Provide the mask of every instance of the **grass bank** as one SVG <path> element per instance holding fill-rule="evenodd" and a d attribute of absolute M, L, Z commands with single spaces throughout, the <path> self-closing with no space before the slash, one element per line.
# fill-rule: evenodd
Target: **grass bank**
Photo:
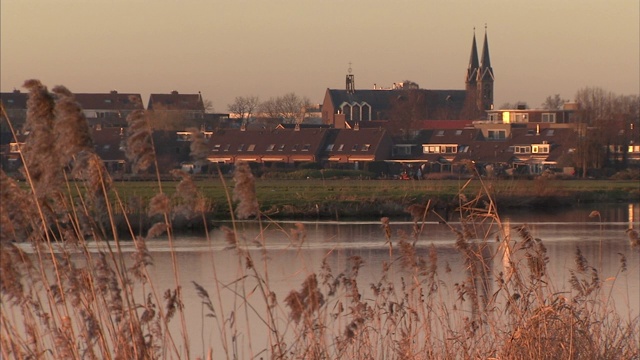
<path fill-rule="evenodd" d="M 265 180 L 257 179 L 256 192 L 261 211 L 273 218 L 319 218 L 323 219 L 374 218 L 385 216 L 395 218 L 408 217 L 407 207 L 413 204 L 426 204 L 429 200 L 449 204 L 451 209 L 455 209 L 462 186 L 465 197 L 472 198 L 481 190 L 482 185 L 480 180 L 375 180 L 341 179 L 321 180 L 317 179 L 301 180 Z M 554 180 L 541 178 L 534 180 L 483 180 L 500 208 L 527 208 L 533 210 L 540 207 L 557 206 L 570 207 L 578 204 L 595 203 L 635 202 L 640 199 L 640 186 L 634 181 L 592 180 Z M 217 178 L 196 180 L 195 184 L 206 200 L 208 217 L 229 219 L 225 185 Z M 149 200 L 157 193 L 158 185 L 153 182 L 136 182 L 129 181 L 113 183 L 125 203 L 132 204 L 131 211 L 143 211 Z M 164 181 L 163 188 L 170 195 L 175 192 L 177 182 Z M 136 205 L 143 208 L 136 210 Z"/>

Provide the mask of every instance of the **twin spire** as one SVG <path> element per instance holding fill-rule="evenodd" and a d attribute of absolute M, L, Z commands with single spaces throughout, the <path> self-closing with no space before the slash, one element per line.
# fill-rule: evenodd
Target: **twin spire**
<path fill-rule="evenodd" d="M 479 61 L 475 32 L 475 27 L 473 38 L 469 66 L 467 71 L 466 82 L 471 84 L 480 81 L 490 81 L 494 80 L 493 70 L 491 66 L 486 25 L 485 26 L 485 31 L 482 55 Z"/>

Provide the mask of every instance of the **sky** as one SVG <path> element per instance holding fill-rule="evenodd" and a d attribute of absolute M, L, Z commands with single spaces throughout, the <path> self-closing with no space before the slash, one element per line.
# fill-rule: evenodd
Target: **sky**
<path fill-rule="evenodd" d="M 150 93 L 202 93 L 203 98 L 212 102 L 215 112 L 225 112 L 237 96 L 257 96 L 262 101 L 292 92 L 320 104 L 327 88 L 345 89 L 345 76 L 351 67 L 356 89 L 371 89 L 374 85 L 388 87 L 395 83 L 411 79 L 425 89 L 463 89 L 474 31 L 481 51 L 486 27 L 492 64 L 495 76 L 494 99 L 495 106 L 522 101 L 534 108 L 540 106 L 548 96 L 559 94 L 563 99 L 572 100 L 579 89 L 596 86 L 619 95 L 640 94 L 640 1 L 636 0 L 225 0 L 0 0 L 0 87 L 2 92 L 21 90 L 25 79 L 39 79 L 50 88 L 62 84 L 75 93 L 105 93 L 115 89 L 121 93 L 140 93 L 146 105 Z"/>

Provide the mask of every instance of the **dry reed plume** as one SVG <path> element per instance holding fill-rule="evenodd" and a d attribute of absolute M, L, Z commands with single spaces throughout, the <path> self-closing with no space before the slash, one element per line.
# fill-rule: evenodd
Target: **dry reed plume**
<path fill-rule="evenodd" d="M 253 216 L 257 216 L 259 212 L 259 207 L 256 195 L 255 186 L 255 179 L 247 162 L 240 161 L 235 164 L 235 168 L 233 178 L 235 185 L 233 191 L 233 200 L 237 202 L 236 213 L 238 219 L 247 219 Z"/>

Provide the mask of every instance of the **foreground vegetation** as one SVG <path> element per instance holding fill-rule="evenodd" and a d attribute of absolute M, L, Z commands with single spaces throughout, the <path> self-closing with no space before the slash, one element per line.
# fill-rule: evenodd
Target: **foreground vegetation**
<path fill-rule="evenodd" d="M 134 196 L 149 197 L 144 213 L 154 223 L 141 235 L 128 208 L 135 206 L 132 194 L 127 202 L 83 137 L 86 125 L 68 90 L 58 87 L 51 93 L 38 81 L 30 81 L 29 120 L 32 134 L 22 150 L 28 187 L 26 191 L 1 171 L 0 284 L 0 343 L 3 359 L 191 359 L 201 357 L 235 359 L 247 352 L 251 358 L 298 359 L 475 359 L 634 359 L 640 355 L 638 348 L 640 319 L 636 313 L 622 316 L 611 299 L 613 286 L 626 276 L 627 256 L 621 253 L 619 273 L 605 285 L 597 269 L 576 249 L 574 266 L 569 272 L 570 291 L 548 275 L 545 241 L 533 238 L 524 225 L 513 229 L 500 221 L 495 200 L 500 188 L 479 178 L 459 182 L 452 196 L 462 224 L 450 228 L 464 266 L 455 270 L 440 261 L 433 245 L 424 257 L 414 246 L 425 216 L 438 216 L 432 199 L 406 197 L 406 207 L 415 223 L 413 234 L 394 234 L 393 224 L 387 216 L 379 218 L 390 254 L 377 282 L 370 285 L 373 296 L 364 297 L 358 274 L 363 264 L 361 257 L 350 257 L 348 270 L 338 273 L 326 263 L 308 275 L 303 283 L 283 296 L 273 292 L 269 278 L 269 259 L 264 236 L 250 243 L 236 227 L 237 219 L 255 218 L 264 228 L 270 224 L 260 195 L 270 192 L 256 181 L 247 163 L 237 163 L 231 180 L 219 175 L 215 188 L 223 194 L 215 206 L 226 206 L 233 225 L 223 228 L 228 254 L 237 258 L 239 274 L 231 284 L 218 281 L 218 268 L 213 264 L 214 289 L 207 289 L 197 283 L 181 283 L 174 248 L 174 228 L 178 220 L 203 223 L 201 236 L 210 241 L 208 212 L 211 198 L 185 173 L 173 172 L 178 181 L 170 192 L 167 183 L 141 184 Z M 221 346 L 200 352 L 190 347 L 189 322 L 198 320 L 185 317 L 184 298 L 199 296 L 207 317 L 216 325 Z M 313 187 L 324 196 L 378 196 L 362 182 L 314 182 L 296 184 L 272 197 L 293 204 Z M 129 120 L 128 153 L 138 168 L 147 168 L 155 161 L 148 126 L 142 113 L 133 113 Z M 154 259 L 146 243 L 161 235 L 167 239 L 170 255 L 174 284 L 169 289 L 159 288 L 149 275 Z M 422 182 L 379 182 L 395 196 L 430 185 Z M 268 345 L 248 342 L 248 350 L 238 349 L 238 335 L 257 331 L 268 335 Z M 133 254 L 122 252 L 120 233 L 113 231 L 119 222 L 125 223 L 136 249 Z M 288 234 L 294 247 L 303 245 L 305 228 L 299 225 Z M 446 285 L 441 276 L 454 270 L 467 276 L 459 283 Z M 637 231 L 628 232 L 631 247 L 627 255 L 640 248 Z M 504 264 L 504 270 L 496 273 L 490 264 L 495 261 Z M 225 308 L 222 298 L 234 298 L 234 308 Z M 250 313 L 259 320 L 244 324 Z M 63 149 L 59 147 L 56 137 L 66 139 Z"/>

